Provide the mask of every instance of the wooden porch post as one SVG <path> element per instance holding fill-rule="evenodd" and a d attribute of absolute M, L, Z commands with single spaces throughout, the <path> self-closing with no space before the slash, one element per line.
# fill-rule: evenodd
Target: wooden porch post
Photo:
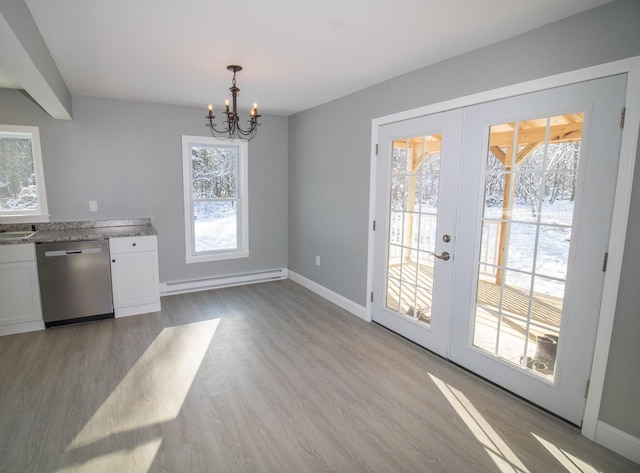
<path fill-rule="evenodd" d="M 496 155 L 502 162 L 505 168 L 503 195 L 503 202 L 501 218 L 498 247 L 498 258 L 496 272 L 496 284 L 502 284 L 503 272 L 502 268 L 505 262 L 506 248 L 510 226 L 506 221 L 509 217 L 509 213 L 513 206 L 513 197 L 514 195 L 512 183 L 512 172 L 513 152 L 513 137 L 507 143 L 505 152 L 498 148 L 502 156 Z M 497 153 L 492 148 L 492 152 Z"/>
<path fill-rule="evenodd" d="M 405 261 L 410 261 L 412 256 L 412 252 L 411 248 L 412 244 L 414 224 L 414 220 L 416 184 L 417 178 L 415 174 L 417 168 L 420 161 L 421 152 L 421 148 L 420 144 L 410 143 L 408 151 L 407 162 L 408 185 L 407 196 L 407 215 L 405 239 L 404 245 L 407 250 L 405 254 Z M 415 149 L 420 146 L 419 150 Z"/>

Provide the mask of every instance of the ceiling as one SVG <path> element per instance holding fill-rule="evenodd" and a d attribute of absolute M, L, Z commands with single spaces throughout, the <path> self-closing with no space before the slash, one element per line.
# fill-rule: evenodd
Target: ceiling
<path fill-rule="evenodd" d="M 222 107 L 232 80 L 226 65 L 239 64 L 245 69 L 237 75 L 237 85 L 241 88 L 239 104 L 247 111 L 253 102 L 258 102 L 261 113 L 287 115 L 307 109 L 425 66 L 481 47 L 606 3 L 611 0 L 327 0 L 314 2 L 302 0 L 242 0 L 233 2 L 217 0 L 110 0 L 101 2 L 82 0 L 25 0 L 71 94 L 203 107 L 203 113 L 208 103 Z M 0 72 L 0 85 L 20 88 L 11 80 Z"/>

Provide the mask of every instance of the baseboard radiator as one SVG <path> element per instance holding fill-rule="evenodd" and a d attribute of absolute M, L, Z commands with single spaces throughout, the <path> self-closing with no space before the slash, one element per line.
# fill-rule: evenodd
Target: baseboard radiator
<path fill-rule="evenodd" d="M 165 282 L 160 284 L 160 295 L 163 296 L 187 293 L 227 287 L 280 280 L 288 278 L 288 271 L 285 267 L 280 269 L 269 270 L 246 273 L 183 281 Z"/>

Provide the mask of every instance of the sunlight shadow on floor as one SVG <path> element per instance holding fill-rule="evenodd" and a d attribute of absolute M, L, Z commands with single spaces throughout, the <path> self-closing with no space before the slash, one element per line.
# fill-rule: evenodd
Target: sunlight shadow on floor
<path fill-rule="evenodd" d="M 516 455 L 477 410 L 464 394 L 444 382 L 431 374 L 428 374 L 448 401 L 476 438 L 484 447 L 487 453 L 502 473 L 529 473 L 529 471 Z"/>
<path fill-rule="evenodd" d="M 597 470 L 578 458 L 559 448 L 555 445 L 532 432 L 533 437 L 541 443 L 559 462 L 569 473 L 598 473 Z"/>
<path fill-rule="evenodd" d="M 141 356 L 123 379 L 68 446 L 67 451 L 78 461 L 58 471 L 126 471 L 136 464 L 136 471 L 148 471 L 162 443 L 161 425 L 176 418 L 184 402 L 218 326 L 220 318 L 190 324 L 164 328 Z M 126 437 L 136 437 L 133 449 L 130 442 L 121 442 Z"/>

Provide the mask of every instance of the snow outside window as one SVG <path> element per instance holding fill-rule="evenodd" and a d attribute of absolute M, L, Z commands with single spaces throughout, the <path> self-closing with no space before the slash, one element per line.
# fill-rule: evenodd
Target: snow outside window
<path fill-rule="evenodd" d="M 248 257 L 247 155 L 248 151 L 247 142 L 238 140 L 224 141 L 213 138 L 192 136 L 183 136 L 183 166 L 185 221 L 186 259 L 187 263 L 202 262 L 244 257 Z"/>
<path fill-rule="evenodd" d="M 45 222 L 49 220 L 40 143 L 38 127 L 24 126 L 0 125 L 0 222 L 4 223 L 15 222 Z"/>

